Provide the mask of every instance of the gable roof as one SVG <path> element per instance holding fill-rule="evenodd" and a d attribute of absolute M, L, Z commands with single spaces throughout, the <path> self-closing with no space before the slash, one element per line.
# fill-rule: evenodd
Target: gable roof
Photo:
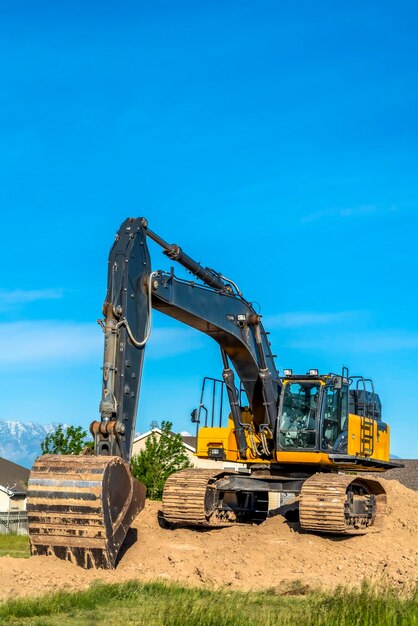
<path fill-rule="evenodd" d="M 2 488 L 10 494 L 22 494 L 27 492 L 27 484 L 29 477 L 30 470 L 9 460 L 0 457 L 0 488 Z"/>
<path fill-rule="evenodd" d="M 196 450 L 197 440 L 196 436 L 187 435 L 181 435 L 182 439 L 185 445 L 187 445 L 190 447 L 192 447 L 194 451 Z"/>
<path fill-rule="evenodd" d="M 191 452 L 196 453 L 196 437 L 186 436 L 180 435 L 184 445 L 186 449 L 187 449 Z M 162 432 L 161 429 L 156 427 L 146 432 L 141 434 L 137 434 L 133 440 L 133 444 L 149 437 L 153 432 L 161 436 Z M 173 435 L 177 433 L 175 433 L 169 433 Z"/>

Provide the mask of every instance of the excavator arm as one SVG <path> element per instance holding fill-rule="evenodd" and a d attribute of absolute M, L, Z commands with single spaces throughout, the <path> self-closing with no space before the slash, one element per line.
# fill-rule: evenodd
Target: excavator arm
<path fill-rule="evenodd" d="M 100 419 L 90 425 L 94 440 L 94 456 L 43 455 L 36 460 L 30 475 L 28 493 L 28 515 L 31 552 L 35 555 L 51 554 L 86 567 L 114 568 L 120 548 L 132 521 L 145 505 L 145 487 L 131 477 L 129 464 L 131 457 L 145 348 L 151 331 L 152 309 L 158 310 L 212 337 L 220 346 L 223 365 L 223 374 L 233 417 L 238 448 L 242 459 L 246 459 L 247 447 L 231 362 L 244 386 L 252 411 L 255 426 L 265 442 L 276 427 L 278 398 L 281 384 L 261 320 L 250 303 L 244 299 L 235 284 L 210 268 L 204 268 L 174 244 L 170 245 L 150 230 L 144 218 L 126 219 L 119 230 L 109 255 L 107 292 L 103 308 L 104 353 L 102 395 L 100 405 Z M 152 271 L 147 242 L 147 236 L 161 246 L 168 257 L 183 266 L 204 284 L 177 279 L 172 272 Z M 265 443 L 264 453 L 270 453 Z"/>
<path fill-rule="evenodd" d="M 212 337 L 219 344 L 224 367 L 223 373 L 234 422 L 238 448 L 242 458 L 246 458 L 246 442 L 230 361 L 242 382 L 251 407 L 257 429 L 272 432 L 276 426 L 278 397 L 281 383 L 261 320 L 250 303 L 245 300 L 235 285 L 210 268 L 204 268 L 181 250 L 176 244 L 168 244 L 149 229 L 144 218 L 130 219 L 124 222 L 118 232 L 109 257 L 107 293 L 103 308 L 104 318 L 102 323 L 105 335 L 102 400 L 100 405 L 101 421 L 92 422 L 91 429 L 95 439 L 95 451 L 97 455 L 106 454 L 118 455 L 129 463 L 135 427 L 137 407 L 145 348 L 150 332 L 153 308 Z M 177 278 L 173 272 L 151 271 L 147 236 L 162 246 L 166 255 L 180 264 L 202 281 L 203 285 Z"/>

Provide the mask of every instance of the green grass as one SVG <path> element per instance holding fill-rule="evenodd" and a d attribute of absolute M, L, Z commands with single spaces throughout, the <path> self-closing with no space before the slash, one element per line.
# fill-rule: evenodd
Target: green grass
<path fill-rule="evenodd" d="M 188 588 L 160 583 L 142 583 L 131 581 L 122 584 L 112 585 L 95 584 L 84 592 L 74 593 L 61 592 L 34 599 L 9 601 L 0 606 L 0 624 L 18 626 L 89 626 L 96 624 L 134 626 L 139 625 L 160 626 L 270 626 L 274 625 L 297 626 L 418 626 L 418 591 L 403 599 L 390 590 L 377 592 L 365 585 L 360 591 L 338 590 L 332 593 L 308 592 L 300 585 L 278 591 L 244 593 L 235 591 L 218 591 Z"/>
<path fill-rule="evenodd" d="M 24 535 L 6 534 L 0 534 L 0 557 L 8 555 L 14 557 L 21 557 L 26 558 L 30 556 L 29 541 L 29 537 Z"/>

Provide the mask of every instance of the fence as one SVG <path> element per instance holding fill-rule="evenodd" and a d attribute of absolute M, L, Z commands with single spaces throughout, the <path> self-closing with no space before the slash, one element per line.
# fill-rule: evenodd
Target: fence
<path fill-rule="evenodd" d="M 6 534 L 13 533 L 21 535 L 24 535 L 28 534 L 28 520 L 26 511 L 9 511 L 5 512 L 0 512 L 0 534 Z"/>

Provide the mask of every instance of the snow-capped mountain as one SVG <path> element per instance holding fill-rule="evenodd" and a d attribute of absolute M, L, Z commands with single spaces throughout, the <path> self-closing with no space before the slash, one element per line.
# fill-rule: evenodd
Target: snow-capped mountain
<path fill-rule="evenodd" d="M 59 424 L 49 424 L 45 425 L 32 422 L 25 422 L 0 419 L 0 457 L 4 458 L 24 466 L 30 468 L 34 460 L 41 452 L 40 444 L 47 434 L 54 430 Z"/>

